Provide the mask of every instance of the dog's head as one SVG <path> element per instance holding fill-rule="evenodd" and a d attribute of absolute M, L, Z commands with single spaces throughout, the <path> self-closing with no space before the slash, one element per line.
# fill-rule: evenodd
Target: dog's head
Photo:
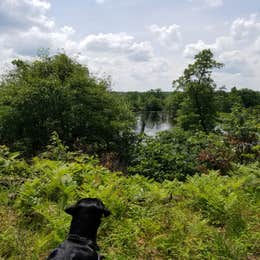
<path fill-rule="evenodd" d="M 70 206 L 65 209 L 65 212 L 73 216 L 74 216 L 80 213 L 84 212 L 84 214 L 90 214 L 102 217 L 102 216 L 106 217 L 110 215 L 111 214 L 109 210 L 108 210 L 100 199 L 94 198 L 82 198 L 84 199 L 80 199 L 75 205 Z"/>

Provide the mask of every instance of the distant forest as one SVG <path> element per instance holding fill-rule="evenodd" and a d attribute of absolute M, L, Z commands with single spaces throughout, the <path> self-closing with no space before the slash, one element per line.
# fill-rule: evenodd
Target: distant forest
<path fill-rule="evenodd" d="M 166 111 L 175 115 L 177 114 L 178 107 L 186 95 L 181 91 L 162 91 L 159 87 L 158 89 L 154 89 L 144 92 L 135 91 L 123 92 L 114 92 L 118 95 L 125 98 L 131 104 L 132 110 L 136 112 L 141 111 Z M 253 107 L 260 105 L 260 91 L 256 91 L 249 88 L 240 88 L 234 87 L 230 90 L 228 90 L 223 87 L 220 89 L 215 90 L 215 100 L 218 112 L 222 112 L 229 113 L 234 103 L 238 103 L 242 106 L 246 108 Z"/>

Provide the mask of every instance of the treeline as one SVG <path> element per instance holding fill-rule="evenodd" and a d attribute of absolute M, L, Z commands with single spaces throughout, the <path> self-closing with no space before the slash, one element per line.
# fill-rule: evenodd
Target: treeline
<path fill-rule="evenodd" d="M 157 89 L 153 90 L 152 88 L 152 90 L 145 92 L 136 92 L 138 91 L 130 92 L 114 92 L 121 97 L 125 98 L 130 104 L 131 105 L 131 109 L 135 112 L 146 111 L 162 111 L 166 110 L 166 106 L 169 96 L 173 93 L 169 92 L 164 92 L 160 90 L 162 89 Z"/>
<path fill-rule="evenodd" d="M 152 90 L 145 92 L 132 91 L 128 92 L 114 92 L 121 97 L 125 98 L 131 106 L 132 111 L 136 112 L 145 111 L 164 111 L 169 113 L 172 117 L 176 115 L 178 108 L 185 97 L 185 93 L 178 91 L 165 92 L 160 89 L 152 89 Z M 214 98 L 216 103 L 217 111 L 219 112 L 230 113 L 232 108 L 235 104 L 239 104 L 245 108 L 252 108 L 256 107 L 260 105 L 260 91 L 256 91 L 248 88 L 237 89 L 237 87 L 233 87 L 229 92 L 224 86 L 220 89 L 216 89 L 214 93 Z"/>

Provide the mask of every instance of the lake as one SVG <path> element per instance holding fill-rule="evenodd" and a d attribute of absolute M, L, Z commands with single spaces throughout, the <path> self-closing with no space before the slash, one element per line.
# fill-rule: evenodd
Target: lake
<path fill-rule="evenodd" d="M 136 127 L 135 129 L 136 133 L 144 133 L 150 136 L 155 136 L 157 132 L 168 130 L 173 126 L 171 122 L 169 114 L 165 112 L 157 111 L 144 111 L 136 113 L 137 122 Z"/>

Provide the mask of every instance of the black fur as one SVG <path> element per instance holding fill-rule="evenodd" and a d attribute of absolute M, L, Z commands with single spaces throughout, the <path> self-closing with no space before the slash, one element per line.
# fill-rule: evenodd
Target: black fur
<path fill-rule="evenodd" d="M 96 240 L 97 231 L 100 224 L 102 216 L 106 217 L 110 215 L 110 211 L 106 208 L 102 201 L 96 198 L 86 198 L 78 201 L 76 204 L 65 209 L 65 212 L 71 215 L 72 219 L 69 234 L 67 239 L 54 250 L 51 253 L 48 258 L 48 260 L 94 260 L 101 259 L 97 252 L 99 249 Z"/>

